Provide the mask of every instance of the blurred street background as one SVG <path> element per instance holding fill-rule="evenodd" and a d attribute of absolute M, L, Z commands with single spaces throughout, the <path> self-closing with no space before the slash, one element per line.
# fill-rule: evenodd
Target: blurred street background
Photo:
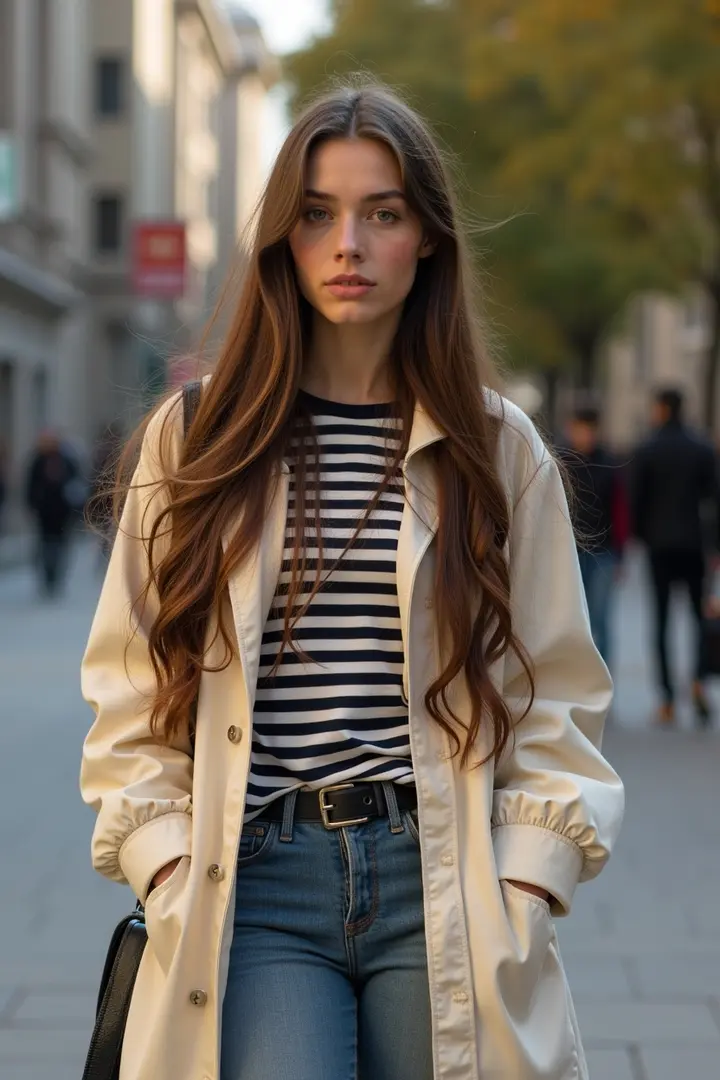
<path fill-rule="evenodd" d="M 0 0 L 0 858 L 0 1080 L 78 1080 L 92 1024 L 94 999 L 111 930 L 133 899 L 91 871 L 88 852 L 93 819 L 78 797 L 79 751 L 92 717 L 79 692 L 79 665 L 102 576 L 101 542 L 80 526 L 80 511 L 108 460 L 159 394 L 198 371 L 199 340 L 231 267 L 242 272 L 244 239 L 268 170 L 296 104 L 331 77 L 360 70 L 385 78 L 433 122 L 462 175 L 461 194 L 484 294 L 485 310 L 514 401 L 535 418 L 566 462 L 583 529 L 601 538 L 582 557 L 593 629 L 618 688 L 604 748 L 626 783 L 629 811 L 617 852 L 597 882 L 580 888 L 573 916 L 558 927 L 594 1080 L 669 1080 L 720 1075 L 720 652 L 697 663 L 699 618 L 709 634 L 707 598 L 718 594 L 720 394 L 720 0 L 396 0 Z M 661 683 L 656 620 L 675 581 L 702 593 L 703 608 L 673 596 L 668 627 L 672 692 Z"/>

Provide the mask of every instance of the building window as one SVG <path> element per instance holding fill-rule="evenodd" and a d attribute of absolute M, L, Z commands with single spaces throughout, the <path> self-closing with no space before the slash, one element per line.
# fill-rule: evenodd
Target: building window
<path fill-rule="evenodd" d="M 97 116 L 108 118 L 115 118 L 121 115 L 124 109 L 124 64 L 122 59 L 111 57 L 102 57 L 96 61 L 95 84 L 95 104 Z"/>
<path fill-rule="evenodd" d="M 121 197 L 117 195 L 103 194 L 95 197 L 93 206 L 94 244 L 96 252 L 103 254 L 110 254 L 117 253 L 121 250 L 123 237 L 123 202 Z"/>

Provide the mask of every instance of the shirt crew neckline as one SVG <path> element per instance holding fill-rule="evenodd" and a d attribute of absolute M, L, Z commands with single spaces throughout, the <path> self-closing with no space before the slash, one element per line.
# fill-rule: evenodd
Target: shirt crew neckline
<path fill-rule="evenodd" d="M 301 389 L 299 393 L 299 398 L 313 415 L 328 415 L 351 419 L 386 419 L 397 415 L 397 402 L 362 404 L 339 402 L 319 397 Z"/>

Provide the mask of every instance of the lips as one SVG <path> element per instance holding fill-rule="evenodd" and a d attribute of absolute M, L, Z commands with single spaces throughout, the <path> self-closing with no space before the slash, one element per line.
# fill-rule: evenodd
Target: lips
<path fill-rule="evenodd" d="M 329 287 L 331 285 L 350 286 L 371 286 L 375 283 L 361 276 L 362 275 L 338 275 L 326 283 Z"/>
<path fill-rule="evenodd" d="M 326 283 L 326 288 L 331 295 L 338 299 L 346 301 L 356 301 L 369 294 L 376 284 L 361 275 L 354 274 L 350 275 L 341 274 Z"/>

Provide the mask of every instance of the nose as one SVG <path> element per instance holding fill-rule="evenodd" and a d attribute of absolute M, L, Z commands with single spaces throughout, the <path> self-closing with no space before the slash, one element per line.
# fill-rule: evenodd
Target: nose
<path fill-rule="evenodd" d="M 335 257 L 336 262 L 343 262 L 347 260 L 355 262 L 362 261 L 363 257 L 362 246 L 359 225 L 353 215 L 347 215 L 341 218 Z"/>

